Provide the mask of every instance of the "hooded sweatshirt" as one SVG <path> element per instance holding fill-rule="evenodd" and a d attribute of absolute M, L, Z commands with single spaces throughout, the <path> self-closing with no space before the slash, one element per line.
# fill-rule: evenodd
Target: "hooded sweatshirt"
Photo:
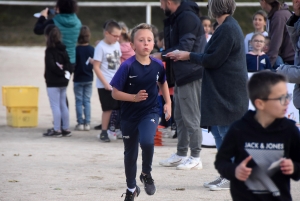
<path fill-rule="evenodd" d="M 216 157 L 215 166 L 219 173 L 224 177 L 230 180 L 230 189 L 232 197 L 234 201 L 288 201 L 292 200 L 290 189 L 290 179 L 296 180 L 300 180 L 300 137 L 299 130 L 296 126 L 294 121 L 286 118 L 276 119 L 268 127 L 264 128 L 255 118 L 256 111 L 248 111 L 243 118 L 233 124 L 226 135 Z M 238 165 L 249 156 L 250 154 L 253 158 L 247 163 L 247 167 L 252 169 L 250 176 L 245 182 L 238 180 L 235 176 L 235 170 Z M 294 165 L 294 173 L 290 175 L 286 175 L 281 172 L 280 166 L 272 163 L 278 161 L 283 157 L 291 159 Z M 232 162 L 232 157 L 235 160 Z"/>
<path fill-rule="evenodd" d="M 76 56 L 75 51 L 78 38 L 82 24 L 75 13 L 71 14 L 57 14 L 51 19 L 47 19 L 43 16 L 40 16 L 37 21 L 34 28 L 34 33 L 38 35 L 40 35 L 44 34 L 44 31 L 48 24 L 55 24 L 59 29 L 62 35 L 62 42 L 66 45 L 68 54 L 70 59 L 70 63 L 75 64 L 76 62 Z"/>
<path fill-rule="evenodd" d="M 267 55 L 263 53 L 262 55 L 255 55 L 254 53 L 250 52 L 246 54 L 247 66 L 248 73 L 249 72 L 254 72 L 262 70 L 267 70 L 265 69 L 273 70 L 271 66 L 270 60 L 269 59 Z"/>
<path fill-rule="evenodd" d="M 57 43 L 55 47 L 47 47 L 46 51 L 45 52 L 45 71 L 44 76 L 46 81 L 47 87 L 67 87 L 69 81 L 70 80 L 65 77 L 66 72 L 64 71 L 67 71 L 72 74 L 71 67 L 68 55 L 66 51 L 66 46 L 59 42 L 60 43 Z M 62 64 L 63 65 L 63 69 L 59 68 L 56 63 Z"/>
<path fill-rule="evenodd" d="M 288 5 L 284 4 L 276 11 L 273 10 L 269 13 L 268 18 L 268 23 L 267 30 L 271 39 L 270 41 L 269 50 L 267 54 L 268 55 L 271 62 L 272 67 L 275 63 L 278 55 L 281 56 L 284 62 L 290 62 L 294 60 L 294 56 L 295 52 L 294 52 L 291 40 L 286 27 L 286 23 L 291 16 L 292 14 L 288 9 Z"/>
<path fill-rule="evenodd" d="M 195 2 L 189 1 L 187 2 L 182 2 L 175 12 L 168 17 L 168 18 L 164 20 L 164 34 L 165 50 L 160 54 L 164 55 L 175 50 L 180 50 L 199 53 L 203 52 L 206 44 L 206 39 L 204 29 L 198 15 L 199 11 L 198 5 Z M 193 63 L 189 61 L 179 61 L 175 62 L 164 56 L 161 57 L 166 63 L 166 75 L 169 88 L 174 86 L 176 81 L 176 86 L 181 86 L 202 78 L 203 68 L 201 65 Z"/>
<path fill-rule="evenodd" d="M 76 14 L 72 13 L 74 14 L 58 14 L 53 18 L 54 24 L 58 27 L 61 32 L 62 36 L 62 42 L 66 45 L 68 54 L 70 58 L 70 61 L 73 65 L 76 61 L 76 55 L 75 50 L 77 42 L 81 27 L 81 21 L 77 18 Z"/>

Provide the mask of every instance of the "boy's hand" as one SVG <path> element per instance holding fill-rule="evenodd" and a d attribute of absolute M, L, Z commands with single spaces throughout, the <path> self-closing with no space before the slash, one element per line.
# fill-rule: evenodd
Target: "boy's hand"
<path fill-rule="evenodd" d="M 112 86 L 109 84 L 104 84 L 105 89 L 109 91 L 112 91 Z"/>
<path fill-rule="evenodd" d="M 242 181 L 246 181 L 250 175 L 252 171 L 252 168 L 249 168 L 245 166 L 249 163 L 248 162 L 252 159 L 252 156 L 249 156 L 245 159 L 236 167 L 235 172 L 235 176 L 238 180 Z"/>
<path fill-rule="evenodd" d="M 165 118 L 167 122 L 171 117 L 171 105 L 169 104 L 165 104 L 164 107 Z"/>
<path fill-rule="evenodd" d="M 294 165 L 291 159 L 283 159 L 283 160 L 280 164 L 280 166 L 282 173 L 286 175 L 290 175 L 294 173 Z"/>
<path fill-rule="evenodd" d="M 48 15 L 48 8 L 46 8 L 39 13 L 47 19 Z"/>
<path fill-rule="evenodd" d="M 148 97 L 148 93 L 146 93 L 146 90 L 140 90 L 135 96 L 135 102 L 138 102 L 146 100 Z"/>

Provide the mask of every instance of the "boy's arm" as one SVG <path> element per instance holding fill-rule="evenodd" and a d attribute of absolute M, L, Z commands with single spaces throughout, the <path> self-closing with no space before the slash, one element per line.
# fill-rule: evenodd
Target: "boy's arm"
<path fill-rule="evenodd" d="M 233 126 L 228 130 L 228 131 L 224 139 L 220 148 L 217 153 L 215 163 L 215 167 L 218 171 L 222 177 L 224 177 L 229 180 L 232 180 L 236 178 L 235 173 L 236 169 L 238 165 L 232 162 L 232 158 L 235 157 L 238 152 L 237 147 L 236 139 L 238 139 L 235 134 Z"/>
<path fill-rule="evenodd" d="M 294 133 L 291 139 L 290 140 L 291 145 L 290 146 L 289 151 L 289 155 L 287 158 L 291 160 L 293 167 L 292 166 L 293 171 L 292 174 L 286 174 L 289 175 L 294 180 L 298 181 L 300 178 L 300 145 L 299 147 L 300 141 L 300 135 L 299 130 L 295 125 L 294 129 L 293 133 Z"/>
<path fill-rule="evenodd" d="M 169 114 L 166 116 L 166 120 L 169 120 L 171 117 L 171 101 L 169 91 L 168 85 L 166 81 L 162 84 L 159 82 L 158 81 L 158 85 L 161 91 L 165 101 L 164 109 L 164 113 L 165 113 Z"/>
<path fill-rule="evenodd" d="M 93 68 L 96 75 L 103 84 L 105 88 L 105 89 L 110 91 L 112 90 L 112 86 L 107 82 L 100 69 L 101 65 L 101 62 L 96 60 L 94 60 L 93 64 Z"/>
<path fill-rule="evenodd" d="M 116 88 L 114 87 L 112 91 L 112 97 L 116 100 L 131 102 L 138 102 L 146 100 L 148 97 L 148 93 L 146 93 L 146 90 L 141 90 L 136 94 L 131 94 L 120 91 Z"/>

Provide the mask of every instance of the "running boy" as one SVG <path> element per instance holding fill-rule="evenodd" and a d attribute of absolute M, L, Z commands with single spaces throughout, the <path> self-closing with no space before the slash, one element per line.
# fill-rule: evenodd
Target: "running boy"
<path fill-rule="evenodd" d="M 233 200 L 242 201 L 262 200 L 266 201 L 273 200 L 292 200 L 290 192 L 290 179 L 296 180 L 300 180 L 300 138 L 299 131 L 294 122 L 284 117 L 289 103 L 291 99 L 291 95 L 287 93 L 286 79 L 283 75 L 265 71 L 253 74 L 248 84 L 248 91 L 251 102 L 255 107 L 257 111 L 248 111 L 243 118 L 233 124 L 229 130 L 216 156 L 215 166 L 220 174 L 231 181 L 230 189 Z"/>
<path fill-rule="evenodd" d="M 98 89 L 99 98 L 100 100 L 103 113 L 102 114 L 102 131 L 100 135 L 100 140 L 106 142 L 110 142 L 107 131 L 108 126 L 112 110 L 119 110 L 119 101 L 113 99 L 111 95 L 112 87 L 109 83 L 115 74 L 118 69 L 120 65 L 120 60 L 121 54 L 120 45 L 118 41 L 121 34 L 121 29 L 118 23 L 113 20 L 108 20 L 104 25 L 104 39 L 100 41 L 97 45 L 95 49 L 94 56 L 93 69 L 97 76 L 96 85 Z"/>
<path fill-rule="evenodd" d="M 153 154 L 154 154 L 154 138 L 158 123 L 159 106 L 157 102 L 158 91 L 157 84 L 161 90 L 166 103 L 164 106 L 167 121 L 171 115 L 171 102 L 168 90 L 167 82 L 165 80 L 165 71 L 162 62 L 149 56 L 154 46 L 154 36 L 150 25 L 144 23 L 135 27 L 131 33 L 131 43 L 132 47 L 135 51 L 136 55 L 123 62 L 120 68 L 115 75 L 111 82 L 113 88 L 112 95 L 116 100 L 121 100 L 121 126 L 125 151 L 124 152 L 124 157 L 125 171 L 127 186 L 125 201 L 132 201 L 140 194 L 140 190 L 136 183 L 137 162 L 139 142 L 142 150 L 142 172 L 140 176 L 140 180 L 144 185 L 145 190 L 148 195 L 153 195 L 156 191 L 155 185 L 151 175 Z"/>

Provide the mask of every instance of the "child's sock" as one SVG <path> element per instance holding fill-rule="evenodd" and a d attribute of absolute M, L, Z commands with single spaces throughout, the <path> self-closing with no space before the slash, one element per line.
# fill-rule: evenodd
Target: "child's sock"
<path fill-rule="evenodd" d="M 134 192 L 136 188 L 136 187 L 132 189 L 128 188 L 129 191 L 133 193 L 134 193 Z"/>

